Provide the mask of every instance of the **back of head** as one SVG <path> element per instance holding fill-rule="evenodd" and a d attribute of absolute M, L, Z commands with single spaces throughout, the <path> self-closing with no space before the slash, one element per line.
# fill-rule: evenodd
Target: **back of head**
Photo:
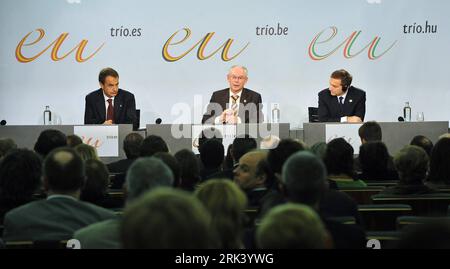
<path fill-rule="evenodd" d="M 24 149 L 10 151 L 0 163 L 0 198 L 3 203 L 17 203 L 29 201 L 31 200 L 32 196 L 38 189 L 41 184 L 41 176 L 42 164 L 41 159 L 37 154 L 32 151 Z"/>
<path fill-rule="evenodd" d="M 402 234 L 396 246 L 399 249 L 450 249 L 450 222 L 447 220 L 440 220 L 436 219 L 436 220 L 428 222 L 424 224 L 412 225 L 407 226 L 403 231 L 402 229 Z"/>
<path fill-rule="evenodd" d="M 45 180 L 47 181 L 49 190 L 55 193 L 68 193 L 78 191 L 83 185 L 85 181 L 85 166 L 83 161 L 79 155 L 71 148 L 64 147 L 53 150 L 45 159 L 43 166 L 43 175 Z"/>
<path fill-rule="evenodd" d="M 39 154 L 44 157 L 51 151 L 56 148 L 61 147 L 67 146 L 67 139 L 65 134 L 58 130 L 54 130 L 48 129 L 50 130 L 45 130 L 41 132 L 34 146 L 34 150 Z"/>
<path fill-rule="evenodd" d="M 282 139 L 276 148 L 270 150 L 267 157 L 267 160 L 271 169 L 273 173 L 281 174 L 282 167 L 284 163 L 290 156 L 298 151 L 305 150 L 304 145 L 292 139 Z"/>
<path fill-rule="evenodd" d="M 361 140 L 365 142 L 374 141 L 381 141 L 382 139 L 382 133 L 381 126 L 375 121 L 370 121 L 366 122 L 359 128 L 358 133 Z"/>
<path fill-rule="evenodd" d="M 429 159 L 427 154 L 421 147 L 415 146 L 407 145 L 397 153 L 394 157 L 394 165 L 398 172 L 401 182 L 408 184 L 421 184 L 425 178 L 428 168 Z"/>
<path fill-rule="evenodd" d="M 127 157 L 127 159 L 135 159 L 139 157 L 140 153 L 141 146 L 144 139 L 139 133 L 129 133 L 125 138 L 123 144 L 123 148 Z"/>
<path fill-rule="evenodd" d="M 441 137 L 438 141 L 434 147 L 431 154 L 430 165 L 430 169 L 428 179 L 433 182 L 442 182 L 446 184 L 446 185 L 450 185 L 450 137 Z"/>
<path fill-rule="evenodd" d="M 185 192 L 173 189 L 163 188 L 159 188 L 146 194 L 140 199 L 127 208 L 124 213 L 121 229 L 121 235 L 123 247 L 129 249 L 200 249 L 211 248 L 212 239 L 210 235 L 210 217 L 207 211 L 199 201 L 194 197 Z"/>
<path fill-rule="evenodd" d="M 187 190 L 193 190 L 197 184 L 200 180 L 200 167 L 198 159 L 192 151 L 187 149 L 184 149 L 177 152 L 174 157 L 178 160 L 180 167 L 181 188 Z"/>
<path fill-rule="evenodd" d="M 389 158 L 389 154 L 387 148 L 383 142 L 379 141 L 375 141 L 371 142 L 365 143 L 360 146 L 359 156 L 358 156 L 361 166 L 363 172 L 367 175 L 381 175 L 387 171 L 388 164 Z"/>
<path fill-rule="evenodd" d="M 105 164 L 98 160 L 92 159 L 85 161 L 86 177 L 86 181 L 82 189 L 80 197 L 81 200 L 96 203 L 100 201 L 105 197 L 107 190 L 109 182 L 109 173 L 107 168 Z"/>
<path fill-rule="evenodd" d="M 241 157 L 248 152 L 252 150 L 257 148 L 257 145 L 256 140 L 248 135 L 246 135 L 242 137 L 236 137 L 233 142 L 232 147 L 232 155 L 235 163 L 239 161 L 240 157 Z"/>
<path fill-rule="evenodd" d="M 211 215 L 212 219 L 212 223 L 211 225 L 216 231 L 221 240 L 221 248 L 234 248 L 234 249 L 242 247 L 242 237 L 244 221 L 244 210 L 247 206 L 247 198 L 243 191 L 232 181 L 225 179 L 212 179 L 199 186 L 195 193 L 196 197 L 202 202 Z"/>
<path fill-rule="evenodd" d="M 172 172 L 174 179 L 173 187 L 178 187 L 180 183 L 180 166 L 177 159 L 169 153 L 165 152 L 159 152 L 155 154 L 152 156 L 163 161 L 169 168 Z"/>
<path fill-rule="evenodd" d="M 0 159 L 2 159 L 9 151 L 17 148 L 17 146 L 13 139 L 7 138 L 3 138 L 1 139 L 0 140 Z"/>
<path fill-rule="evenodd" d="M 267 215 L 262 220 L 260 225 L 257 229 L 256 235 L 257 247 L 265 249 L 323 249 L 327 247 L 328 234 L 319 216 L 309 207 L 305 205 L 287 203 L 283 205 L 278 206 L 269 211 Z"/>
<path fill-rule="evenodd" d="M 79 155 L 82 159 L 83 161 L 92 160 L 99 160 L 96 149 L 94 147 L 87 144 L 80 144 L 74 147 L 75 150 Z"/>
<path fill-rule="evenodd" d="M 212 138 L 207 140 L 203 143 L 199 149 L 200 153 L 200 158 L 205 168 L 219 168 L 222 163 L 224 159 L 224 147 L 221 140 Z"/>
<path fill-rule="evenodd" d="M 160 152 L 169 152 L 169 151 L 168 147 L 165 141 L 159 136 L 153 135 L 149 135 L 151 136 L 148 136 L 142 141 L 140 149 L 140 156 L 143 157 L 150 157 L 154 155 L 155 153 Z"/>
<path fill-rule="evenodd" d="M 136 199 L 144 193 L 148 191 L 157 187 L 172 187 L 174 179 L 173 175 L 170 169 L 164 162 L 159 159 L 152 157 L 145 157 L 143 158 L 138 158 L 129 168 L 126 177 L 126 181 L 129 201 Z"/>
<path fill-rule="evenodd" d="M 283 166 L 282 177 L 282 181 L 284 185 L 288 200 L 299 203 L 303 203 L 313 207 L 317 206 L 323 194 L 327 187 L 326 176 L 326 169 L 324 164 L 318 157 L 311 153 L 306 151 L 302 151 L 294 154 L 287 160 Z"/>
<path fill-rule="evenodd" d="M 431 156 L 431 154 L 433 147 L 433 142 L 428 138 L 422 135 L 417 135 L 411 140 L 410 145 L 413 145 L 418 146 L 424 149 L 428 155 L 429 156 Z"/>
<path fill-rule="evenodd" d="M 83 143 L 80 137 L 76 135 L 68 135 L 67 138 L 67 146 L 71 147 L 72 148 L 73 148 L 78 145 Z"/>
<path fill-rule="evenodd" d="M 351 177 L 354 176 L 353 159 L 353 155 L 354 151 L 352 146 L 343 138 L 337 138 L 332 140 L 327 144 L 327 148 L 324 161 L 329 175 L 334 175 L 345 174 Z"/>

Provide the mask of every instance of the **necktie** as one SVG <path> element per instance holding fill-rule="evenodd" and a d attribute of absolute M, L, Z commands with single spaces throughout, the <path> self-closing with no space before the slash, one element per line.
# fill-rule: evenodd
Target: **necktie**
<path fill-rule="evenodd" d="M 238 95 L 233 95 L 232 97 L 231 95 L 232 101 L 231 109 L 233 110 L 233 115 L 236 116 L 238 111 L 237 110 L 237 105 L 238 107 L 237 101 L 239 97 Z"/>
<path fill-rule="evenodd" d="M 340 105 L 341 105 L 345 104 L 343 102 L 343 97 L 339 97 L 339 101 Z"/>
<path fill-rule="evenodd" d="M 108 99 L 107 102 L 108 100 L 107 116 L 106 120 L 112 120 L 112 123 L 114 123 L 114 108 L 112 103 L 112 99 Z"/>

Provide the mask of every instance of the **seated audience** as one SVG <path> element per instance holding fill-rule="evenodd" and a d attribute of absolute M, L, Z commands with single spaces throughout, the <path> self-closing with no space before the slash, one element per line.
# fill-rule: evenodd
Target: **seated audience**
<path fill-rule="evenodd" d="M 48 129 L 41 132 L 34 146 L 34 151 L 39 154 L 44 159 L 47 155 L 49 153 L 54 149 L 59 147 L 63 147 L 67 146 L 67 139 L 65 134 L 58 130 Z"/>
<path fill-rule="evenodd" d="M 29 240 L 33 241 L 50 240 L 66 240 L 72 238 L 73 232 L 90 224 L 115 217 L 113 212 L 89 203 L 79 201 L 80 190 L 84 183 L 85 179 L 85 166 L 83 161 L 73 149 L 64 147 L 50 152 L 44 161 L 43 168 L 43 182 L 48 194 L 47 199 L 29 203 L 14 209 L 7 213 L 4 220 L 4 230 L 3 239 L 6 241 L 24 241 Z"/>
<path fill-rule="evenodd" d="M 358 175 L 359 179 L 366 181 L 394 180 L 398 180 L 398 176 L 396 170 L 389 170 L 388 165 L 390 156 L 389 155 L 387 148 L 383 142 L 379 141 L 373 141 L 365 143 L 360 146 L 359 156 L 358 157 L 362 172 Z"/>
<path fill-rule="evenodd" d="M 429 171 L 427 179 L 427 185 L 438 188 L 444 186 L 450 186 L 450 137 L 443 137 L 438 140 L 432 151 L 431 155 Z"/>
<path fill-rule="evenodd" d="M 184 190 L 191 192 L 195 190 L 200 181 L 200 165 L 198 159 L 192 151 L 187 149 L 184 149 L 177 152 L 174 157 L 177 159 L 180 166 L 180 178 L 181 182 L 179 187 Z"/>

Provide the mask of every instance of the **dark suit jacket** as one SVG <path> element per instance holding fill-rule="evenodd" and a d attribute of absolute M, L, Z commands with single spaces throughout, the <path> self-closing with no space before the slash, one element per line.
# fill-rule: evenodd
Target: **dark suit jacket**
<path fill-rule="evenodd" d="M 338 98 L 336 96 L 332 96 L 328 88 L 320 91 L 318 95 L 319 99 L 318 113 L 319 121 L 322 122 L 340 122 L 340 118 L 346 116 L 359 116 L 364 122 L 365 110 L 366 95 L 363 90 L 350 86 L 347 94 L 342 109 L 338 102 Z"/>
<path fill-rule="evenodd" d="M 243 123 L 258 123 L 263 122 L 264 118 L 262 111 L 262 98 L 260 94 L 254 91 L 244 88 L 241 94 L 238 115 L 241 119 Z M 229 91 L 231 89 L 228 88 L 214 92 L 212 96 L 206 112 L 203 116 L 202 123 L 213 124 L 215 117 L 220 116 L 222 112 L 228 108 L 227 104 L 229 103 L 230 96 Z M 251 109 L 252 106 L 247 106 L 246 110 L 243 108 L 248 104 L 254 104 L 254 109 Z"/>
<path fill-rule="evenodd" d="M 114 212 L 88 203 L 79 201 L 64 197 L 56 197 L 49 200 L 43 200 L 32 202 L 12 210 L 6 214 L 4 221 L 4 227 L 3 240 L 8 241 L 65 240 L 72 238 L 73 233 L 77 230 L 91 224 L 108 219 L 115 218 Z"/>
<path fill-rule="evenodd" d="M 114 99 L 114 124 L 133 124 L 133 129 L 138 129 L 139 123 L 137 119 L 136 110 L 135 99 L 133 94 L 125 90 L 119 89 L 118 93 Z M 106 106 L 102 88 L 92 92 L 86 96 L 85 115 L 84 124 L 103 124 L 106 119 Z"/>

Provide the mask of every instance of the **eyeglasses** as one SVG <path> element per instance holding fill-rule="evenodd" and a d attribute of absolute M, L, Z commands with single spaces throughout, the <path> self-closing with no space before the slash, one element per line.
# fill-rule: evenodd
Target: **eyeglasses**
<path fill-rule="evenodd" d="M 240 76 L 232 76 L 234 75 L 230 76 L 230 79 L 235 80 L 244 80 L 248 77 Z"/>

